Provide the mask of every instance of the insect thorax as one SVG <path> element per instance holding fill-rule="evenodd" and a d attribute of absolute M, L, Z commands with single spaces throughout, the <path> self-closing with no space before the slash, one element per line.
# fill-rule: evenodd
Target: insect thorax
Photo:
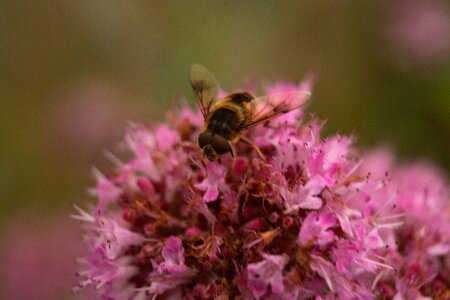
<path fill-rule="evenodd" d="M 231 141 L 237 139 L 242 126 L 246 119 L 250 118 L 252 105 L 253 105 L 252 101 L 253 97 L 247 93 L 234 93 L 216 102 L 211 111 L 210 115 L 207 120 L 205 128 L 206 130 L 219 135 Z"/>

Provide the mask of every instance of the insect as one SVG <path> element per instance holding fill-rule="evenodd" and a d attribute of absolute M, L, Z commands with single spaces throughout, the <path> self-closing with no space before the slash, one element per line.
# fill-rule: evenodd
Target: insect
<path fill-rule="evenodd" d="M 255 149 L 261 159 L 265 160 L 265 157 L 257 145 L 250 139 L 244 135 L 244 132 L 250 128 L 284 114 L 302 106 L 307 102 L 310 97 L 310 92 L 306 91 L 290 93 L 282 93 L 255 98 L 247 92 L 240 92 L 231 94 L 222 99 L 216 99 L 220 88 L 219 84 L 214 75 L 203 66 L 195 63 L 191 68 L 190 73 L 190 82 L 199 108 L 204 118 L 204 123 L 202 130 L 198 138 L 198 144 L 202 151 L 202 154 L 212 161 L 229 152 L 233 158 L 237 156 L 233 145 L 240 141 L 246 143 Z"/>

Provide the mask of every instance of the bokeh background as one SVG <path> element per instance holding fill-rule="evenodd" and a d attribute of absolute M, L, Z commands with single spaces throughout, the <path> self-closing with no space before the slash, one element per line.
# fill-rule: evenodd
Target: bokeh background
<path fill-rule="evenodd" d="M 356 134 L 359 146 L 389 145 L 402 160 L 426 159 L 431 161 L 450 174 L 450 5 L 447 0 L 315 1 L 201 1 L 39 0 L 0 0 L 0 299 L 70 299 L 70 287 L 76 282 L 74 257 L 82 252 L 78 225 L 67 217 L 72 211 L 71 202 L 84 206 L 89 200 L 85 190 L 94 183 L 90 170 L 94 165 L 105 173 L 111 165 L 105 157 L 106 148 L 114 152 L 128 121 L 161 121 L 172 104 L 185 96 L 194 104 L 187 77 L 192 62 L 202 63 L 214 73 L 224 88 L 230 90 L 247 79 L 263 83 L 282 79 L 299 82 L 308 71 L 316 72 L 318 79 L 309 111 L 328 118 L 326 133 Z M 91 298 L 86 293 L 80 298 Z"/>

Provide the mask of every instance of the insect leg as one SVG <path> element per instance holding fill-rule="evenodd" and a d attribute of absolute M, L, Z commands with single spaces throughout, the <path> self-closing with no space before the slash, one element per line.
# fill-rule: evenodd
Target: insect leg
<path fill-rule="evenodd" d="M 240 140 L 254 148 L 254 149 L 263 161 L 266 161 L 266 159 L 264 155 L 256 144 L 255 142 L 248 138 L 242 135 L 240 138 Z"/>
<path fill-rule="evenodd" d="M 207 177 L 208 173 L 208 170 L 207 165 L 206 158 L 203 152 L 202 151 L 198 151 L 200 152 L 199 154 L 199 158 L 198 156 L 199 161 L 203 167 L 205 171 Z M 197 163 L 196 162 L 197 166 L 201 168 L 199 164 Z"/>
<path fill-rule="evenodd" d="M 230 152 L 229 152 L 233 159 L 234 160 L 235 160 L 237 155 L 236 154 L 236 150 L 234 146 L 230 143 Z"/>

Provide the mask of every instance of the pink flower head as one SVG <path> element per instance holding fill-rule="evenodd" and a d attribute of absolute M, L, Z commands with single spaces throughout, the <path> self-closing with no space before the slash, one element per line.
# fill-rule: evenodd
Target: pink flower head
<path fill-rule="evenodd" d="M 276 256 L 278 255 L 269 255 L 262 253 L 263 260 L 257 263 L 250 264 L 247 266 L 247 270 L 249 278 L 248 283 L 250 289 L 255 297 L 259 298 L 266 294 L 267 290 L 269 287 L 273 293 L 279 293 L 283 292 L 284 288 L 283 283 L 283 269 L 288 261 L 288 257 L 285 255 Z"/>
<path fill-rule="evenodd" d="M 298 239 L 299 244 L 304 245 L 308 244 L 310 242 L 316 243 L 320 246 L 324 246 L 329 243 L 332 242 L 335 236 L 331 228 L 337 224 L 336 220 L 333 214 L 328 213 L 323 213 L 319 215 L 317 212 L 311 212 L 305 219 L 301 227 Z"/>
<path fill-rule="evenodd" d="M 74 275 L 77 264 L 74 258 L 86 254 L 79 242 L 82 233 L 77 223 L 72 220 L 67 219 L 66 212 L 61 212 L 54 215 L 39 215 L 35 212 L 24 212 L 11 218 L 2 225 L 2 233 L 0 237 L 0 251 L 1 255 L 0 272 L 0 299 L 46 299 L 50 300 L 69 299 L 71 295 L 71 288 L 79 281 Z M 81 292 L 80 298 L 87 299 L 96 299 L 91 291 L 87 289 Z"/>
<path fill-rule="evenodd" d="M 193 276 L 195 276 L 196 272 L 185 265 L 184 249 L 179 238 L 178 238 L 172 236 L 167 239 L 164 247 L 161 252 L 164 261 L 160 263 L 153 261 L 153 265 L 155 269 L 152 273 L 149 274 L 149 279 L 151 283 L 149 287 L 140 289 L 156 295 L 164 293 L 165 291 L 175 289 L 181 285 L 190 281 Z"/>
<path fill-rule="evenodd" d="M 169 113 L 167 123 L 132 126 L 124 139 L 132 158 L 123 162 L 113 158 L 116 168 L 107 175 L 98 175 L 95 193 L 98 199 L 96 209 L 86 212 L 80 209 L 74 217 L 84 223 L 89 255 L 82 260 L 81 285 L 92 285 L 104 298 L 137 299 L 145 298 L 158 299 L 355 299 L 392 298 L 396 295 L 440 295 L 449 290 L 449 221 L 448 185 L 434 169 L 395 168 L 388 156 L 360 157 L 351 137 L 337 135 L 321 138 L 321 129 L 325 123 L 312 116 L 308 117 L 299 109 L 272 121 L 249 129 L 245 134 L 257 144 L 266 160 L 261 159 L 255 149 L 244 143 L 236 143 L 236 159 L 227 154 L 212 162 L 204 162 L 196 141 L 204 123 L 201 113 L 185 106 Z M 311 82 L 307 80 L 300 85 L 278 84 L 266 88 L 273 102 L 290 93 L 309 93 Z"/>
<path fill-rule="evenodd" d="M 378 286 L 383 291 L 395 299 L 425 299 L 440 298 L 444 299 L 450 295 L 449 269 L 447 263 L 450 258 L 450 189 L 443 173 L 428 163 L 411 163 L 394 168 L 392 162 L 392 155 L 384 150 L 380 164 L 385 166 L 385 174 L 375 173 L 376 177 L 383 178 L 384 184 L 383 188 L 374 193 L 374 198 L 377 202 L 387 193 L 395 196 L 395 202 L 390 200 L 376 207 L 374 216 L 380 223 L 377 236 L 387 239 L 386 252 L 383 259 L 391 262 L 392 269 L 381 273 L 374 282 L 374 286 Z M 372 163 L 371 157 L 381 154 L 378 150 L 372 153 L 368 153 L 368 163 Z M 372 237 L 373 242 L 377 245 L 377 237 Z M 362 168 L 368 168 L 363 164 Z"/>
<path fill-rule="evenodd" d="M 422 0 L 401 0 L 393 2 L 388 1 L 384 9 L 387 14 L 387 26 L 386 31 L 387 39 L 394 53 L 394 57 L 399 61 L 396 62 L 406 66 L 425 65 L 433 65 L 449 59 L 450 55 L 450 6 L 447 1 L 435 0 L 424 1 Z"/>
<path fill-rule="evenodd" d="M 225 168 L 221 165 L 216 162 L 208 162 L 208 173 L 204 180 L 200 183 L 196 184 L 195 187 L 205 192 L 202 199 L 206 202 L 210 202 L 215 200 L 218 196 L 219 192 L 219 187 L 224 187 L 224 179 L 226 172 Z"/>

